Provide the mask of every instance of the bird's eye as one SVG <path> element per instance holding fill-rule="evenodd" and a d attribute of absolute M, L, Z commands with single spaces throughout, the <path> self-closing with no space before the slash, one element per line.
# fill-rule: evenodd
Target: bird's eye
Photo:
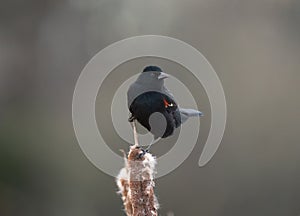
<path fill-rule="evenodd" d="M 151 76 L 154 77 L 157 75 L 153 72 L 152 74 L 151 72 Z"/>

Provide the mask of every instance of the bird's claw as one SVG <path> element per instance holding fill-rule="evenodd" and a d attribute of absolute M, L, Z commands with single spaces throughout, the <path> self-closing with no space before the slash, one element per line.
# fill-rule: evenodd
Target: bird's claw
<path fill-rule="evenodd" d="M 145 154 L 149 152 L 149 150 L 147 149 L 145 150 L 141 148 L 141 150 L 142 152 L 137 155 L 137 159 L 141 159 Z"/>
<path fill-rule="evenodd" d="M 135 118 L 132 114 L 128 119 L 129 122 L 133 122 L 135 119 Z"/>

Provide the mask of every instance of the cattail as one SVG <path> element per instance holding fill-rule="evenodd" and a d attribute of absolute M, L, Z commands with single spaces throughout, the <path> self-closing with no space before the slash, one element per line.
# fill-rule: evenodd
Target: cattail
<path fill-rule="evenodd" d="M 117 184 L 119 188 L 119 193 L 121 194 L 125 212 L 126 212 L 127 216 L 156 216 L 158 215 L 157 211 L 159 207 L 157 199 L 154 193 L 154 188 L 155 184 L 153 178 L 155 170 L 156 160 L 150 153 L 145 153 L 141 148 L 136 145 L 131 147 L 127 158 L 125 158 L 125 166 L 121 170 L 116 180 Z"/>

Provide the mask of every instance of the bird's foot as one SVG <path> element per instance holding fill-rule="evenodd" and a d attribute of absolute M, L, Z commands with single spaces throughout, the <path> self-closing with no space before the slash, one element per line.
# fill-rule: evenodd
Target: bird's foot
<path fill-rule="evenodd" d="M 149 152 L 152 145 L 157 142 L 157 141 L 161 139 L 161 137 L 157 137 L 159 138 L 153 138 L 153 140 L 151 142 L 145 150 L 147 152 Z"/>
<path fill-rule="evenodd" d="M 144 149 L 140 147 L 136 147 L 140 149 L 141 149 L 142 152 L 137 155 L 137 159 L 141 159 L 145 154 L 149 152 L 147 149 Z"/>
<path fill-rule="evenodd" d="M 133 122 L 136 118 L 131 114 L 131 115 L 128 119 L 129 122 Z"/>

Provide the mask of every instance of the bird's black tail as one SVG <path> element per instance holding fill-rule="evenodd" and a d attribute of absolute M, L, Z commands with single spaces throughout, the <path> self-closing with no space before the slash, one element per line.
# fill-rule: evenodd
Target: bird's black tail
<path fill-rule="evenodd" d="M 183 123 L 190 117 L 204 116 L 203 115 L 203 113 L 197 110 L 191 109 L 179 108 L 181 119 L 181 123 Z"/>

